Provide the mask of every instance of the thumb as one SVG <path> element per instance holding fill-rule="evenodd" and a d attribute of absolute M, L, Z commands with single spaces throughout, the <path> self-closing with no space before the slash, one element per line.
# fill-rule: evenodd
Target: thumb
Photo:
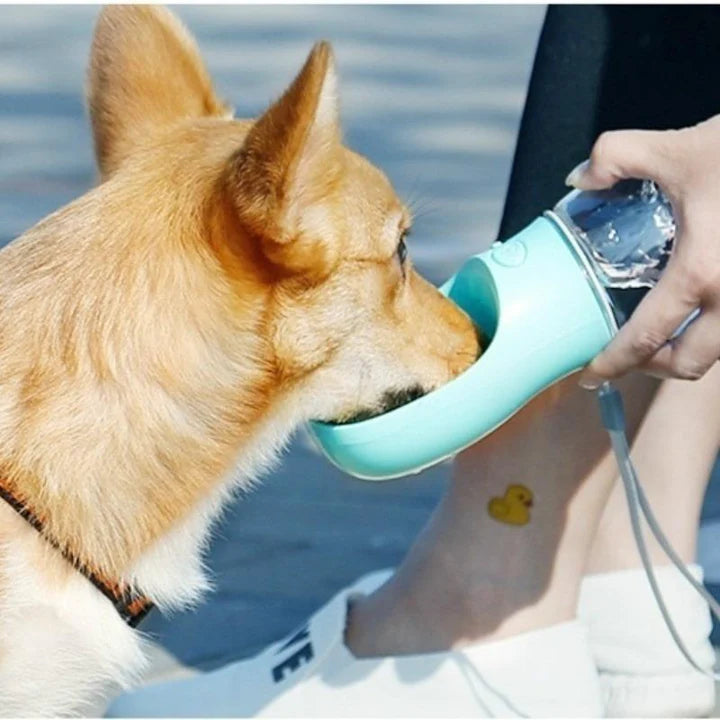
<path fill-rule="evenodd" d="M 602 133 L 593 146 L 589 160 L 585 161 L 572 170 L 565 181 L 567 185 L 583 190 L 597 190 L 611 187 L 620 180 L 629 178 L 648 179 L 663 185 L 664 167 L 672 161 L 676 131 L 621 130 Z"/>

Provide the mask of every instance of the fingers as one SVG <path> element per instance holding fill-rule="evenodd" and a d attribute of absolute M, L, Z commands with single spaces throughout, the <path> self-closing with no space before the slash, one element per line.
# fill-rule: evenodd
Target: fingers
<path fill-rule="evenodd" d="M 579 382 L 585 388 L 594 389 L 604 382 L 621 376 L 633 369 L 645 364 L 656 355 L 689 315 L 700 305 L 700 299 L 684 274 L 677 269 L 677 265 L 670 263 L 657 285 L 641 302 L 629 320 L 621 329 L 605 350 L 598 355 L 584 371 Z M 697 330 L 693 329 L 691 350 L 701 342 L 696 338 Z M 691 365 L 684 348 L 682 358 L 683 362 Z M 669 362 L 667 355 L 659 355 L 659 362 Z M 703 348 L 703 361 L 711 350 Z M 702 324 L 699 319 L 696 324 Z"/>
<path fill-rule="evenodd" d="M 645 298 L 606 349 L 595 358 L 581 376 L 580 385 L 591 388 L 635 369 L 666 377 L 696 379 L 704 375 L 720 356 L 720 251 L 717 244 L 718 213 L 716 200 L 720 173 L 717 169 L 720 155 L 720 116 L 696 126 L 679 130 L 661 131 L 623 130 L 603 133 L 595 143 L 590 158 L 572 171 L 565 182 L 583 190 L 597 190 L 609 187 L 626 178 L 649 179 L 661 186 L 671 202 L 679 230 L 672 257 L 658 284 Z M 681 325 L 699 307 L 703 314 L 677 338 L 670 340 Z"/>
<path fill-rule="evenodd" d="M 674 378 L 690 380 L 696 380 L 702 377 L 720 357 L 720 314 L 715 310 L 706 309 L 699 318 L 685 330 L 681 336 L 663 347 L 641 368 L 649 374 L 662 378 Z"/>
<path fill-rule="evenodd" d="M 681 131 L 659 131 L 624 130 L 603 133 L 596 141 L 591 152 L 590 158 L 573 169 L 566 179 L 567 185 L 584 190 L 596 190 L 610 187 L 620 180 L 629 178 L 650 179 L 664 186 L 665 167 L 674 165 L 673 161 L 677 134 Z"/>

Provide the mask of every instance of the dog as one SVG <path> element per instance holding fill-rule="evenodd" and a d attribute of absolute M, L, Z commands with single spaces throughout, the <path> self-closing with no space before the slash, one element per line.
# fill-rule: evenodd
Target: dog
<path fill-rule="evenodd" d="M 0 520 L 0 715 L 78 715 L 113 688 L 131 685 L 144 667 L 143 640 L 133 626 L 151 604 L 166 610 L 196 604 L 209 586 L 201 559 L 214 519 L 235 490 L 248 485 L 272 464 L 294 428 L 310 418 L 339 422 L 378 413 L 451 380 L 475 361 L 480 350 L 477 331 L 470 319 L 413 270 L 405 243 L 412 217 L 380 169 L 341 143 L 334 55 L 328 43 L 318 43 L 285 93 L 255 120 L 239 120 L 216 94 L 191 35 L 168 10 L 152 6 L 111 7 L 101 10 L 92 42 L 87 95 L 100 181 L 91 191 L 46 218 L 0 251 Z"/>

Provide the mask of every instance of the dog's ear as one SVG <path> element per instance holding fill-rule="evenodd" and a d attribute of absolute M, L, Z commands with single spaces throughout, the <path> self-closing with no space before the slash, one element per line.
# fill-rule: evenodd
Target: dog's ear
<path fill-rule="evenodd" d="M 327 201 L 340 177 L 341 152 L 337 84 L 332 51 L 329 43 L 315 45 L 300 72 L 288 89 L 255 123 L 249 132 L 242 147 L 233 158 L 229 172 L 229 185 L 241 223 L 261 244 L 266 257 L 274 264 L 292 273 L 320 269 L 332 262 L 333 249 L 327 241 L 333 224 Z"/>
<path fill-rule="evenodd" d="M 153 132 L 183 118 L 225 115 L 231 111 L 217 97 L 193 39 L 178 19 L 165 8 L 149 5 L 113 6 L 102 9 L 94 34 L 88 77 L 88 103 L 94 138 L 97 161 L 103 177 L 107 177 Z"/>

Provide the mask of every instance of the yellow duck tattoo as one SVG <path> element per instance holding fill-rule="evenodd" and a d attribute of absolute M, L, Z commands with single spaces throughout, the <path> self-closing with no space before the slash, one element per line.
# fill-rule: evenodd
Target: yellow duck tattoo
<path fill-rule="evenodd" d="M 530 519 L 530 514 L 529 510 L 533 504 L 533 492 L 524 485 L 509 485 L 503 498 L 497 497 L 491 499 L 488 504 L 488 511 L 491 517 L 500 522 L 513 525 L 524 525 L 528 523 Z"/>

